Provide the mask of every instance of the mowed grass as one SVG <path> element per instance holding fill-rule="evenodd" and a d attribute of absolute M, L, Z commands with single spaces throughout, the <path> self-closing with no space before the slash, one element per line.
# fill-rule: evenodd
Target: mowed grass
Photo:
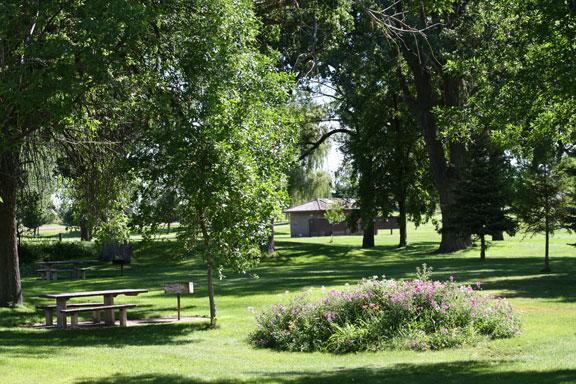
<path fill-rule="evenodd" d="M 128 314 L 133 317 L 175 316 L 175 297 L 163 296 L 163 282 L 190 280 L 195 282 L 196 293 L 182 299 L 184 315 L 208 315 L 205 272 L 202 263 L 191 255 L 184 254 L 176 241 L 159 241 L 152 243 L 135 243 L 135 261 L 121 278 L 116 267 L 106 266 L 89 274 L 89 279 L 84 281 L 43 281 L 31 276 L 24 279 L 25 307 L 17 310 L 0 310 L 0 383 L 70 383 L 97 384 L 176 383 L 180 384 L 207 383 L 443 383 L 576 383 L 576 248 L 567 244 L 576 242 L 575 237 L 565 233 L 557 234 L 552 241 L 551 253 L 553 274 L 542 274 L 543 237 L 515 238 L 493 243 L 485 263 L 478 262 L 478 248 L 449 255 L 433 255 L 439 239 L 431 224 L 409 232 L 410 247 L 396 250 L 397 236 L 382 230 L 376 241 L 377 247 L 370 250 L 360 250 L 361 236 L 335 237 L 332 244 L 328 238 L 290 239 L 285 225 L 277 227 L 278 258 L 264 262 L 252 272 L 259 278 L 231 273 L 217 283 L 218 329 L 209 329 L 203 324 L 180 324 L 108 329 L 52 331 L 33 329 L 24 324 L 41 320 L 41 315 L 34 312 L 33 305 L 39 301 L 30 297 L 40 293 L 92 289 L 127 288 L 147 288 L 150 293 L 136 297 L 119 297 L 117 302 L 134 302 L 139 306 Z M 433 278 L 443 280 L 453 276 L 460 282 L 481 282 L 485 291 L 508 298 L 523 319 L 523 333 L 516 338 L 486 342 L 479 345 L 435 352 L 390 351 L 341 355 L 321 353 L 287 353 L 254 348 L 247 343 L 247 336 L 255 326 L 255 311 L 274 303 L 285 302 L 306 292 L 313 296 L 321 295 L 323 291 L 354 283 L 363 277 L 378 275 L 401 279 L 414 277 L 415 268 L 425 262 L 434 268 Z"/>

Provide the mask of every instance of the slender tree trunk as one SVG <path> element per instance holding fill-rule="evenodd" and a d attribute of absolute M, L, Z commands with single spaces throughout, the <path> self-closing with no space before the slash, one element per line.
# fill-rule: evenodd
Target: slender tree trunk
<path fill-rule="evenodd" d="M 207 275 L 208 281 L 209 307 L 210 305 L 210 323 L 212 327 L 216 327 L 217 316 L 215 300 L 214 286 L 213 279 L 213 267 L 210 260 L 208 263 Z"/>
<path fill-rule="evenodd" d="M 270 233 L 268 238 L 267 249 L 267 253 L 269 257 L 275 253 L 275 248 L 274 229 L 274 219 L 271 219 L 270 226 L 269 224 Z"/>
<path fill-rule="evenodd" d="M 502 231 L 495 231 L 492 235 L 492 240 L 495 241 L 503 241 L 504 239 L 504 232 Z"/>
<path fill-rule="evenodd" d="M 486 248 L 485 235 L 483 234 L 480 235 L 481 243 L 481 248 L 480 259 L 481 261 L 485 261 L 486 257 Z"/>
<path fill-rule="evenodd" d="M 551 271 L 549 258 L 549 231 L 550 233 L 549 224 L 549 219 L 548 214 L 546 214 L 545 221 L 545 249 L 544 268 L 543 272 L 549 272 Z"/>
<path fill-rule="evenodd" d="M 22 303 L 22 290 L 19 266 L 17 226 L 16 213 L 19 161 L 18 154 L 15 150 L 8 150 L 4 152 L 0 152 L 0 195 L 3 201 L 0 205 L 0 307 L 4 307 L 12 305 L 17 305 Z"/>
<path fill-rule="evenodd" d="M 170 234 L 171 224 L 169 221 L 167 224 L 167 234 Z"/>
<path fill-rule="evenodd" d="M 367 249 L 368 248 L 373 248 L 375 245 L 374 226 L 374 222 L 372 221 L 370 225 L 364 226 L 363 236 L 362 247 L 363 248 Z"/>
<path fill-rule="evenodd" d="M 407 234 L 406 203 L 406 199 L 404 193 L 398 201 L 399 211 L 399 218 L 398 220 L 400 236 L 399 243 L 399 247 L 406 247 L 407 243 Z"/>
<path fill-rule="evenodd" d="M 216 308 L 214 287 L 213 276 L 213 268 L 214 270 L 212 255 L 206 255 L 207 267 L 208 292 L 209 298 L 210 320 L 211 327 L 215 327 L 217 322 L 217 313 Z M 210 241 L 208 230 L 205 223 L 203 214 L 201 212 L 200 217 L 200 224 L 202 232 L 203 240 L 205 248 L 205 253 L 209 249 Z M 199 208 L 198 210 L 200 213 L 201 211 Z"/>
<path fill-rule="evenodd" d="M 551 207 L 549 193 L 548 184 L 546 184 L 546 190 L 545 207 L 544 205 L 545 213 L 544 217 L 545 221 L 545 249 L 544 268 L 543 272 L 550 272 L 549 249 L 550 222 L 550 217 Z M 549 174 L 548 168 L 545 168 L 545 180 L 548 182 L 549 180 L 550 172 Z"/>

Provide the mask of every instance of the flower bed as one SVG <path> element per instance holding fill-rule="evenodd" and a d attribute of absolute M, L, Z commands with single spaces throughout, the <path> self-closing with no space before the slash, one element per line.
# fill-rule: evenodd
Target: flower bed
<path fill-rule="evenodd" d="M 503 299 L 497 299 L 479 292 L 480 286 L 459 285 L 452 281 L 442 282 L 423 279 L 403 281 L 373 278 L 363 280 L 355 287 L 340 291 L 332 290 L 320 301 L 311 301 L 301 296 L 287 305 L 276 305 L 262 312 L 257 318 L 257 330 L 250 335 L 250 342 L 257 346 L 290 351 L 326 351 L 337 353 L 395 348 L 422 350 L 439 349 L 474 343 L 483 338 L 509 338 L 519 333 L 519 321 L 508 302 Z"/>

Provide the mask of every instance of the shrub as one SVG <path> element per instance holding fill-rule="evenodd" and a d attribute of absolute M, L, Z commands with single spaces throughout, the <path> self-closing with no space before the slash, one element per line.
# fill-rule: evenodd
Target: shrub
<path fill-rule="evenodd" d="M 312 301 L 302 296 L 285 305 L 275 305 L 261 313 L 257 318 L 257 329 L 250 336 L 251 343 L 256 346 L 292 351 L 326 351 L 337 353 L 395 348 L 404 348 L 416 350 L 435 350 L 475 343 L 481 338 L 505 338 L 515 336 L 519 331 L 519 320 L 513 313 L 510 305 L 504 300 L 481 294 L 477 282 L 477 290 L 468 285 L 458 285 L 452 281 L 444 282 L 417 279 L 402 281 L 373 278 L 361 280 L 357 286 L 341 291 L 332 290 L 320 301 Z"/>
<path fill-rule="evenodd" d="M 19 247 L 19 256 L 21 264 L 31 264 L 37 261 L 62 260 L 92 259 L 96 258 L 96 250 L 93 245 L 89 243 L 71 242 L 37 242 L 31 243 L 23 242 Z"/>

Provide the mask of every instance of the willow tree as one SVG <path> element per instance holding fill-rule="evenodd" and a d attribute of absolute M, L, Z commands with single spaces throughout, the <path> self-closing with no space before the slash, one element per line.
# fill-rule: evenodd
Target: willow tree
<path fill-rule="evenodd" d="M 159 81 L 158 96 L 151 108 L 152 114 L 141 150 L 136 154 L 142 165 L 137 168 L 143 181 L 153 183 L 157 181 L 179 192 L 178 214 L 180 219 L 179 236 L 187 249 L 201 256 L 205 264 L 211 323 L 216 324 L 216 312 L 214 276 L 222 273 L 225 268 L 245 272 L 258 261 L 261 254 L 260 246 L 268 240 L 270 221 L 278 212 L 285 198 L 283 173 L 292 158 L 293 136 L 289 117 L 285 114 L 291 82 L 288 75 L 276 71 L 273 59 L 258 52 L 255 41 L 259 25 L 253 13 L 251 1 L 202 0 L 194 3 L 184 1 L 175 3 L 171 15 L 159 28 L 178 31 L 162 42 L 161 49 L 172 54 L 159 65 L 157 74 Z"/>
<path fill-rule="evenodd" d="M 23 162 L 33 162 L 46 146 L 73 148 L 78 142 L 90 142 L 92 133 L 99 130 L 98 119 L 90 113 L 90 97 L 99 88 L 106 86 L 115 97 L 131 95 L 121 92 L 130 74 L 137 72 L 134 64 L 140 60 L 142 50 L 150 46 L 148 37 L 154 14 L 153 10 L 143 2 L 131 1 L 124 2 L 96 0 L 88 2 L 78 1 L 56 2 L 1 2 L 0 7 L 0 85 L 0 192 L 3 202 L 0 206 L 0 306 L 22 303 L 22 297 L 16 236 L 16 206 Z"/>

